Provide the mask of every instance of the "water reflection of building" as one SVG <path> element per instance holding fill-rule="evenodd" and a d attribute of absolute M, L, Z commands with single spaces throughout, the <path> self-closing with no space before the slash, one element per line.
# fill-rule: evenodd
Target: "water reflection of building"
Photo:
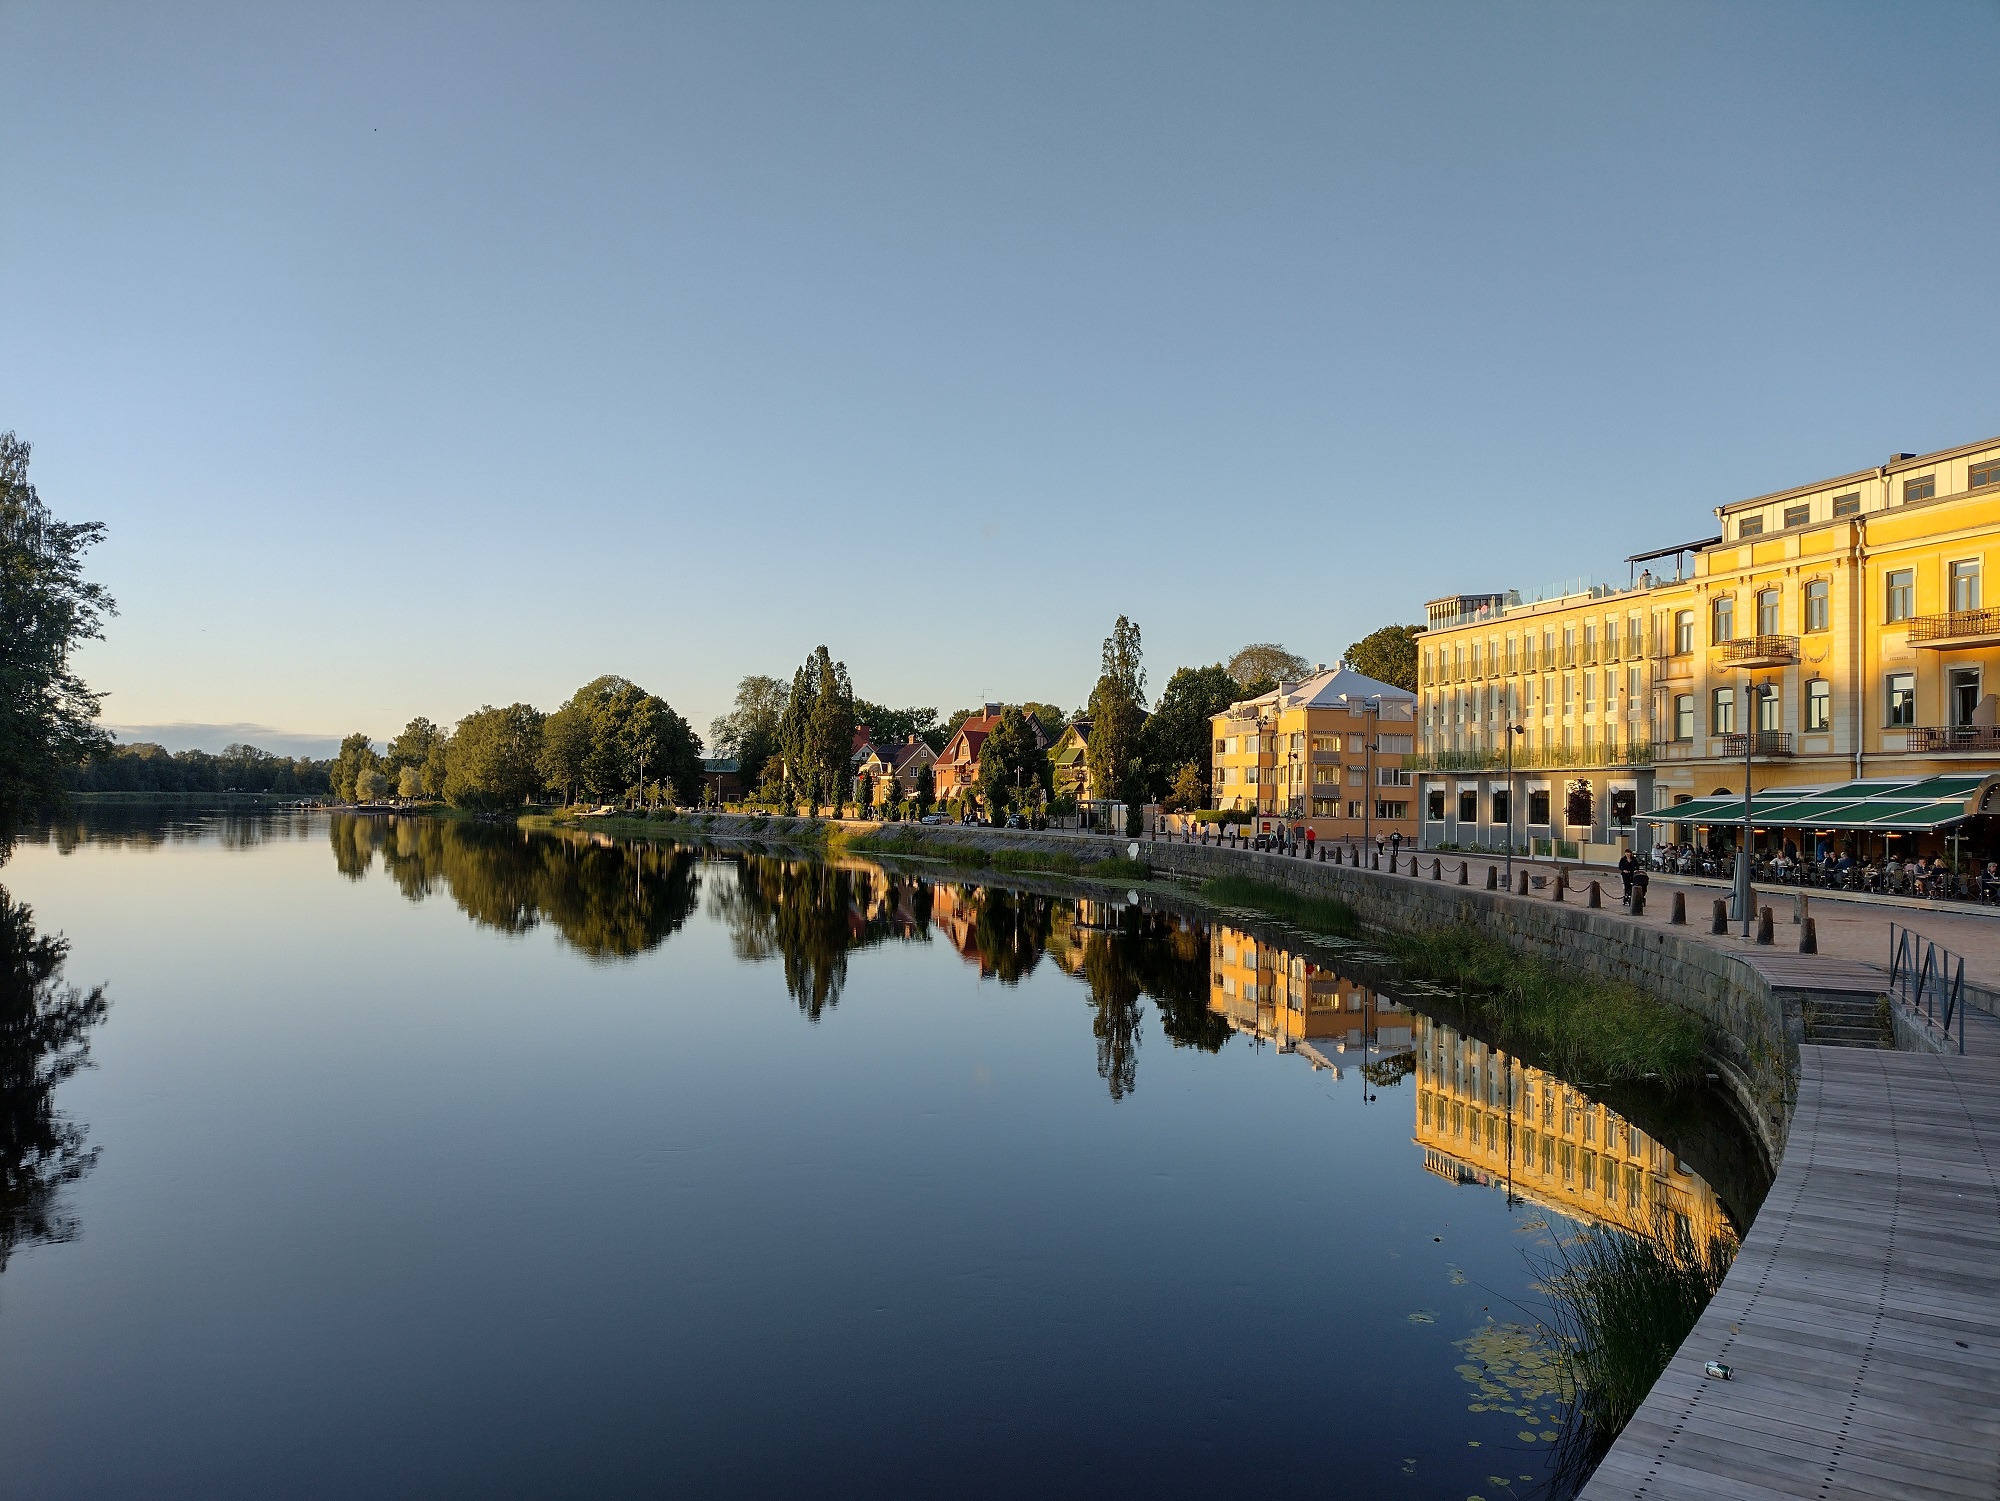
<path fill-rule="evenodd" d="M 1209 934 L 1209 1007 L 1237 1030 L 1276 1042 L 1281 1049 L 1302 1051 L 1318 1063 L 1337 1068 L 1348 1052 L 1402 1052 L 1412 1047 L 1414 1017 L 1409 1009 L 1301 955 L 1234 928 L 1216 925 Z"/>
<path fill-rule="evenodd" d="M 1715 1193 L 1706 1182 L 1680 1165 L 1674 1153 L 1604 1105 L 1593 1102 L 1563 1082 L 1445 1024 L 1423 1016 L 1417 1017 L 1416 1142 L 1424 1151 L 1425 1168 L 1452 1181 L 1500 1187 L 1573 1218 L 1647 1234 L 1663 1223 L 1695 1236 L 1698 1243 L 1733 1233 Z"/>

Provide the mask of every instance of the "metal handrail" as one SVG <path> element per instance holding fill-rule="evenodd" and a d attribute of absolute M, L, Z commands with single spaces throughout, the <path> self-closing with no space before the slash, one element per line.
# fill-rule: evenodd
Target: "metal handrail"
<path fill-rule="evenodd" d="M 1771 634 L 1761 634 L 1755 636 L 1737 639 L 1724 644 L 1720 660 L 1726 664 L 1750 661 L 1795 660 L 1799 653 L 1799 638 L 1795 636 Z"/>
<path fill-rule="evenodd" d="M 1947 614 L 1915 617 L 1909 621 L 1908 641 L 1913 642 L 1950 639 L 1961 636 L 2000 634 L 2000 609 L 1982 609 L 1951 612 Z"/>
<path fill-rule="evenodd" d="M 1902 925 L 1891 922 L 1891 954 L 1890 987 L 1911 1012 L 1923 1015 L 1950 1044 L 1954 1015 L 1958 1022 L 1958 1052 L 1964 1054 L 1964 958 Z"/>

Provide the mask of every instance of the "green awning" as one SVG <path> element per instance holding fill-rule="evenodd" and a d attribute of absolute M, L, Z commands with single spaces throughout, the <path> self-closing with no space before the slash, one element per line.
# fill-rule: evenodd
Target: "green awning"
<path fill-rule="evenodd" d="M 1750 823 L 1756 828 L 1905 832 L 1932 831 L 1979 815 L 1991 792 L 2000 785 L 2000 773 L 1965 772 L 1905 780 L 1880 779 L 1848 782 L 1833 788 L 1771 789 L 1753 793 Z M 1650 823 L 1726 825 L 1743 821 L 1743 797 L 1712 795 L 1635 816 Z"/>

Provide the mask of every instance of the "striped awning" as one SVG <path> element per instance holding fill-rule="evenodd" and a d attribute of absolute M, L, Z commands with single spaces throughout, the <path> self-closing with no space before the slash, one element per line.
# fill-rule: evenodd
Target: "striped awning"
<path fill-rule="evenodd" d="M 2000 814 L 2000 773 L 1966 772 L 1911 779 L 1866 779 L 1827 788 L 1772 789 L 1753 793 L 1749 819 L 1756 828 L 1901 832 L 1927 832 L 1985 814 Z M 1741 824 L 1745 814 L 1742 796 L 1712 795 L 1635 816 L 1644 822 L 1713 825 Z"/>

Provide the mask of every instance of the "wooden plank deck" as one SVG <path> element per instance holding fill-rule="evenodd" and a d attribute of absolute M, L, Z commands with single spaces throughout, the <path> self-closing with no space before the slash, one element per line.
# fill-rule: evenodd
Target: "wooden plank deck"
<path fill-rule="evenodd" d="M 1800 1095 L 1777 1179 L 1720 1292 L 1582 1494 L 1586 1501 L 1813 1498 L 2000 1498 L 2000 1058 L 1803 1047 Z M 1714 1358 L 1733 1367 L 1733 1380 L 1708 1380 L 1702 1366 Z"/>

